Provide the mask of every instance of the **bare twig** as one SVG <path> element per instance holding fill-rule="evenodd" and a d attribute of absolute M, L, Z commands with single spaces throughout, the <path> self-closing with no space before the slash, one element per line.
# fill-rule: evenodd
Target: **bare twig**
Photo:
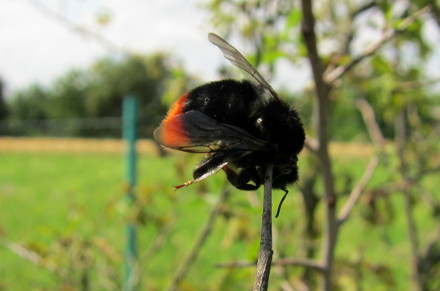
<path fill-rule="evenodd" d="M 86 37 L 95 41 L 107 49 L 116 52 L 121 53 L 125 55 L 132 56 L 136 54 L 132 51 L 113 42 L 107 38 L 102 35 L 98 33 L 93 32 L 78 25 L 69 19 L 60 14 L 53 10 L 49 7 L 43 1 L 37 0 L 28 0 L 28 2 L 42 13 L 47 16 L 53 19 L 57 22 L 64 26 L 68 29 L 84 37 Z"/>
<path fill-rule="evenodd" d="M 403 91 L 410 90 L 418 89 L 420 88 L 439 84 L 440 80 L 440 78 L 436 78 L 432 79 L 422 80 L 412 81 L 402 82 L 400 83 L 396 86 L 399 91 Z"/>
<path fill-rule="evenodd" d="M 220 210 L 221 206 L 226 200 L 230 192 L 226 187 L 222 192 L 217 202 L 211 211 L 209 218 L 202 230 L 196 242 L 191 251 L 187 257 L 180 266 L 174 276 L 170 286 L 168 290 L 177 290 L 180 283 L 187 273 L 191 266 L 195 261 L 203 245 L 206 241 L 210 234 L 214 224 L 216 218 Z"/>
<path fill-rule="evenodd" d="M 322 61 L 319 55 L 317 47 L 317 43 L 315 31 L 315 20 L 312 9 L 312 1 L 308 0 L 302 0 L 301 3 L 303 16 L 301 26 L 302 33 L 307 50 L 308 54 L 309 61 L 312 69 L 315 86 L 315 90 L 317 93 L 318 97 L 322 98 L 327 96 L 330 88 L 325 82 L 323 78 L 323 71 Z"/>
<path fill-rule="evenodd" d="M 329 155 L 328 117 L 329 117 L 331 86 L 323 79 L 323 71 L 322 61 L 318 53 L 315 31 L 315 19 L 313 13 L 312 5 L 313 1 L 307 0 L 301 0 L 302 17 L 301 28 L 305 44 L 307 49 L 308 57 L 312 70 L 315 86 L 316 96 L 314 110 L 314 120 L 318 142 L 317 155 L 320 165 L 324 186 L 325 208 L 325 225 L 324 230 L 325 238 L 323 241 L 323 260 L 324 266 L 323 271 L 322 290 L 331 290 L 331 277 L 335 245 L 337 236 L 336 215 L 336 198 L 334 186 L 334 180 L 332 168 L 332 162 Z"/>
<path fill-rule="evenodd" d="M 355 31 L 353 26 L 353 22 L 355 21 L 358 16 L 372 8 L 376 7 L 378 4 L 376 0 L 375 0 L 365 3 L 356 9 L 351 12 L 348 18 L 349 23 L 345 24 L 343 29 L 346 30 L 344 38 L 340 43 L 340 47 L 337 53 L 332 56 L 328 65 L 326 68 L 324 75 L 326 75 L 330 72 L 334 70 L 338 65 L 338 63 L 343 56 L 348 54 L 350 49 L 351 44 L 355 36 Z"/>
<path fill-rule="evenodd" d="M 363 98 L 359 98 L 356 103 L 362 115 L 364 122 L 371 137 L 374 143 L 375 143 L 381 148 L 379 149 L 384 150 L 385 140 L 382 133 L 380 128 L 376 120 L 374 110 L 367 100 Z"/>
<path fill-rule="evenodd" d="M 317 143 L 316 154 L 318 158 L 323 179 L 325 205 L 324 234 L 322 254 L 322 273 L 321 290 L 331 290 L 332 284 L 331 279 L 334 256 L 334 252 L 338 235 L 338 222 L 336 214 L 336 199 L 332 166 L 332 162 L 328 150 L 329 146 L 328 125 L 330 102 L 330 95 L 333 83 L 347 72 L 353 68 L 365 58 L 374 54 L 387 42 L 391 39 L 400 31 L 405 29 L 419 17 L 424 13 L 428 12 L 430 8 L 428 6 L 420 10 L 401 21 L 397 29 L 389 29 L 385 30 L 381 38 L 370 46 L 360 55 L 354 58 L 351 62 L 344 66 L 340 66 L 324 76 L 324 72 L 322 62 L 317 49 L 317 39 L 315 33 L 315 20 L 312 6 L 314 1 L 306 0 L 301 0 L 302 16 L 301 28 L 308 56 L 314 79 L 316 95 L 313 116 L 314 128 L 316 132 Z M 345 213 L 349 214 L 354 204 L 359 197 L 361 188 L 363 188 L 361 179 L 360 187 L 353 189 L 353 197 L 347 207 Z"/>
<path fill-rule="evenodd" d="M 138 261 L 138 265 L 141 265 L 144 269 L 148 267 L 149 263 L 151 262 L 155 255 L 160 253 L 160 250 L 163 246 L 166 241 L 167 238 L 171 232 L 174 227 L 174 223 L 169 223 L 163 227 L 161 227 L 159 232 L 156 236 L 153 242 L 149 248 L 139 257 Z"/>
<path fill-rule="evenodd" d="M 289 266 L 301 266 L 307 268 L 313 269 L 317 271 L 322 272 L 324 271 L 324 267 L 322 263 L 312 260 L 308 259 L 292 258 L 283 258 L 278 260 L 274 261 L 274 265 Z"/>
<path fill-rule="evenodd" d="M 322 271 L 324 267 L 322 264 L 316 261 L 307 259 L 291 258 L 283 258 L 281 259 L 275 260 L 272 262 L 272 266 L 300 266 L 317 270 L 318 271 Z M 244 268 L 253 267 L 257 264 L 255 262 L 241 261 L 232 261 L 234 262 L 222 263 L 216 264 L 215 267 L 220 268 Z"/>
<path fill-rule="evenodd" d="M 397 117 L 395 126 L 396 136 L 396 149 L 399 162 L 399 172 L 402 178 L 403 186 L 402 192 L 404 197 L 404 213 L 408 229 L 408 235 L 411 251 L 411 264 L 410 266 L 411 270 L 412 286 L 413 290 L 422 290 L 421 276 L 419 266 L 420 259 L 419 252 L 419 247 L 418 232 L 416 223 L 413 212 L 413 206 L 411 194 L 411 179 L 409 173 L 405 152 L 405 149 L 407 137 L 407 126 L 405 118 L 405 109 L 403 109 Z"/>
<path fill-rule="evenodd" d="M 273 253 L 272 246 L 272 184 L 273 164 L 268 164 L 266 170 L 265 177 L 264 192 L 263 207 L 262 220 L 261 235 L 259 255 L 258 257 L 257 266 L 256 276 L 254 284 L 253 290 L 263 291 L 268 289 L 268 285 Z"/>
<path fill-rule="evenodd" d="M 25 247 L 20 244 L 12 242 L 7 242 L 6 245 L 12 252 L 25 259 L 35 264 L 42 264 L 43 260 L 43 258 L 37 253 Z"/>
<path fill-rule="evenodd" d="M 376 0 L 375 0 L 365 3 L 359 7 L 354 11 L 351 14 L 351 19 L 355 19 L 355 18 L 371 8 L 375 7 L 378 5 L 378 1 Z"/>
<path fill-rule="evenodd" d="M 379 160 L 377 156 L 374 156 L 370 161 L 365 171 L 363 176 L 353 189 L 349 196 L 347 201 L 340 212 L 337 222 L 338 228 L 347 220 L 353 208 L 359 199 L 366 185 L 371 178 L 378 164 Z"/>
<path fill-rule="evenodd" d="M 431 11 L 431 6 L 428 5 L 414 13 L 409 16 L 403 20 L 397 29 L 385 29 L 381 37 L 377 41 L 373 43 L 369 46 L 359 55 L 351 60 L 348 64 L 339 66 L 330 72 L 325 76 L 325 81 L 329 84 L 333 83 L 354 67 L 363 60 L 377 52 L 380 48 L 390 40 L 395 37 L 398 32 L 406 29 L 410 25 L 418 18 L 422 15 Z"/>
<path fill-rule="evenodd" d="M 234 262 L 221 263 L 215 264 L 215 267 L 218 268 L 245 268 L 252 267 L 256 266 L 256 262 L 242 261 L 232 261 Z"/>
<path fill-rule="evenodd" d="M 307 138 L 305 144 L 306 149 L 310 151 L 312 153 L 317 154 L 318 147 L 318 143 L 316 139 L 308 137 Z"/>

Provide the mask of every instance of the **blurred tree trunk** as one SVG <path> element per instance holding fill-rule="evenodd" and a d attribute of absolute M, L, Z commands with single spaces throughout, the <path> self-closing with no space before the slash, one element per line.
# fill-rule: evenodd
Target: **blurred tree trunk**
<path fill-rule="evenodd" d="M 406 110 L 403 108 L 396 118 L 396 138 L 395 142 L 396 146 L 396 150 L 399 162 L 399 170 L 403 185 L 402 190 L 404 201 L 404 212 L 408 230 L 408 239 L 410 244 L 411 258 L 410 266 L 412 283 L 412 290 L 418 291 L 422 290 L 422 286 L 419 271 L 419 245 L 417 228 L 414 216 L 413 203 L 411 193 L 411 186 L 412 182 L 408 170 L 405 154 L 405 146 L 407 138 Z"/>

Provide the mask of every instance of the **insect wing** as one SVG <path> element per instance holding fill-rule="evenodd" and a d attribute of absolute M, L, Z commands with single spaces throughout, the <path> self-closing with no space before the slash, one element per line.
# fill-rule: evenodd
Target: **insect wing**
<path fill-rule="evenodd" d="M 269 151 L 267 142 L 257 138 L 240 128 L 227 124 L 218 122 L 199 111 L 192 110 L 164 120 L 160 126 L 154 131 L 154 137 L 158 142 L 166 147 L 182 151 L 194 153 L 207 153 L 225 151 Z"/>
<path fill-rule="evenodd" d="M 229 60 L 234 65 L 248 73 L 271 93 L 274 98 L 281 99 L 276 92 L 271 86 L 255 68 L 255 67 L 251 65 L 243 55 L 234 47 L 225 40 L 219 36 L 213 33 L 209 33 L 208 36 L 209 41 L 215 45 L 220 48 L 225 58 Z"/>

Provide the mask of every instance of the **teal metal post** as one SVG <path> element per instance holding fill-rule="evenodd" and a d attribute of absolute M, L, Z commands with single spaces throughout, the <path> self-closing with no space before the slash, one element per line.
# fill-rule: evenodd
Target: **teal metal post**
<path fill-rule="evenodd" d="M 126 158 L 127 163 L 126 170 L 126 180 L 128 185 L 126 197 L 127 202 L 130 208 L 136 200 L 134 191 L 136 184 L 137 175 L 136 174 L 137 169 L 136 166 L 136 140 L 137 136 L 136 132 L 137 126 L 137 99 L 133 96 L 125 96 L 123 103 L 123 135 L 126 142 L 127 155 Z M 125 254 L 124 258 L 125 262 L 125 270 L 123 286 L 123 291 L 131 291 L 135 290 L 138 282 L 137 269 L 137 256 L 136 233 L 135 223 L 129 220 L 126 231 L 126 239 Z"/>

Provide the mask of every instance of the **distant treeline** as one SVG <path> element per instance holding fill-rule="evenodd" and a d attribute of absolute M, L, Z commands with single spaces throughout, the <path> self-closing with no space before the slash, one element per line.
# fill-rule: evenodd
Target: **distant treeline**
<path fill-rule="evenodd" d="M 121 133 L 121 124 L 122 102 L 124 96 L 133 95 L 139 99 L 139 135 L 144 136 L 150 136 L 152 130 L 160 121 L 167 110 L 166 96 L 180 96 L 186 89 L 187 84 L 191 83 L 186 74 L 181 73 L 181 66 L 165 54 L 157 54 L 149 56 L 133 56 L 116 58 L 103 58 L 94 63 L 89 69 L 73 69 L 54 81 L 50 86 L 45 87 L 37 84 L 33 84 L 26 88 L 16 91 L 6 101 L 2 82 L 0 102 L 0 135 L 6 136 L 54 136 L 119 137 Z"/>
<path fill-rule="evenodd" d="M 158 125 L 172 103 L 187 90 L 208 80 L 196 82 L 194 78 L 183 69 L 181 65 L 168 55 L 162 54 L 155 54 L 148 56 L 139 55 L 114 58 L 104 58 L 97 61 L 90 67 L 85 69 L 73 69 L 67 72 L 48 86 L 34 84 L 12 93 L 7 100 L 4 95 L 4 84 L 0 80 L 0 136 L 34 136 L 121 137 L 121 127 L 122 99 L 128 95 L 136 95 L 139 101 L 139 136 L 146 138 L 151 137 L 153 129 Z M 386 113 L 377 117 L 378 124 L 386 138 L 394 139 L 394 131 L 393 112 L 398 109 L 400 96 L 392 87 L 371 85 L 360 88 L 356 87 L 357 80 L 349 80 L 340 84 L 340 88 L 334 97 L 340 100 L 332 106 L 333 118 L 328 125 L 334 140 L 347 141 L 366 141 L 369 137 L 356 101 L 360 98 L 366 99 L 379 112 Z M 418 109 L 417 115 L 426 125 L 435 123 L 436 102 L 437 96 L 428 92 L 422 88 L 412 88 L 412 101 Z M 278 92 L 298 109 L 307 129 L 313 122 L 313 91 L 307 88 L 300 96 L 293 96 L 286 92 Z M 391 65 L 377 55 L 370 64 L 375 69 L 370 78 L 378 80 L 391 69 Z"/>

